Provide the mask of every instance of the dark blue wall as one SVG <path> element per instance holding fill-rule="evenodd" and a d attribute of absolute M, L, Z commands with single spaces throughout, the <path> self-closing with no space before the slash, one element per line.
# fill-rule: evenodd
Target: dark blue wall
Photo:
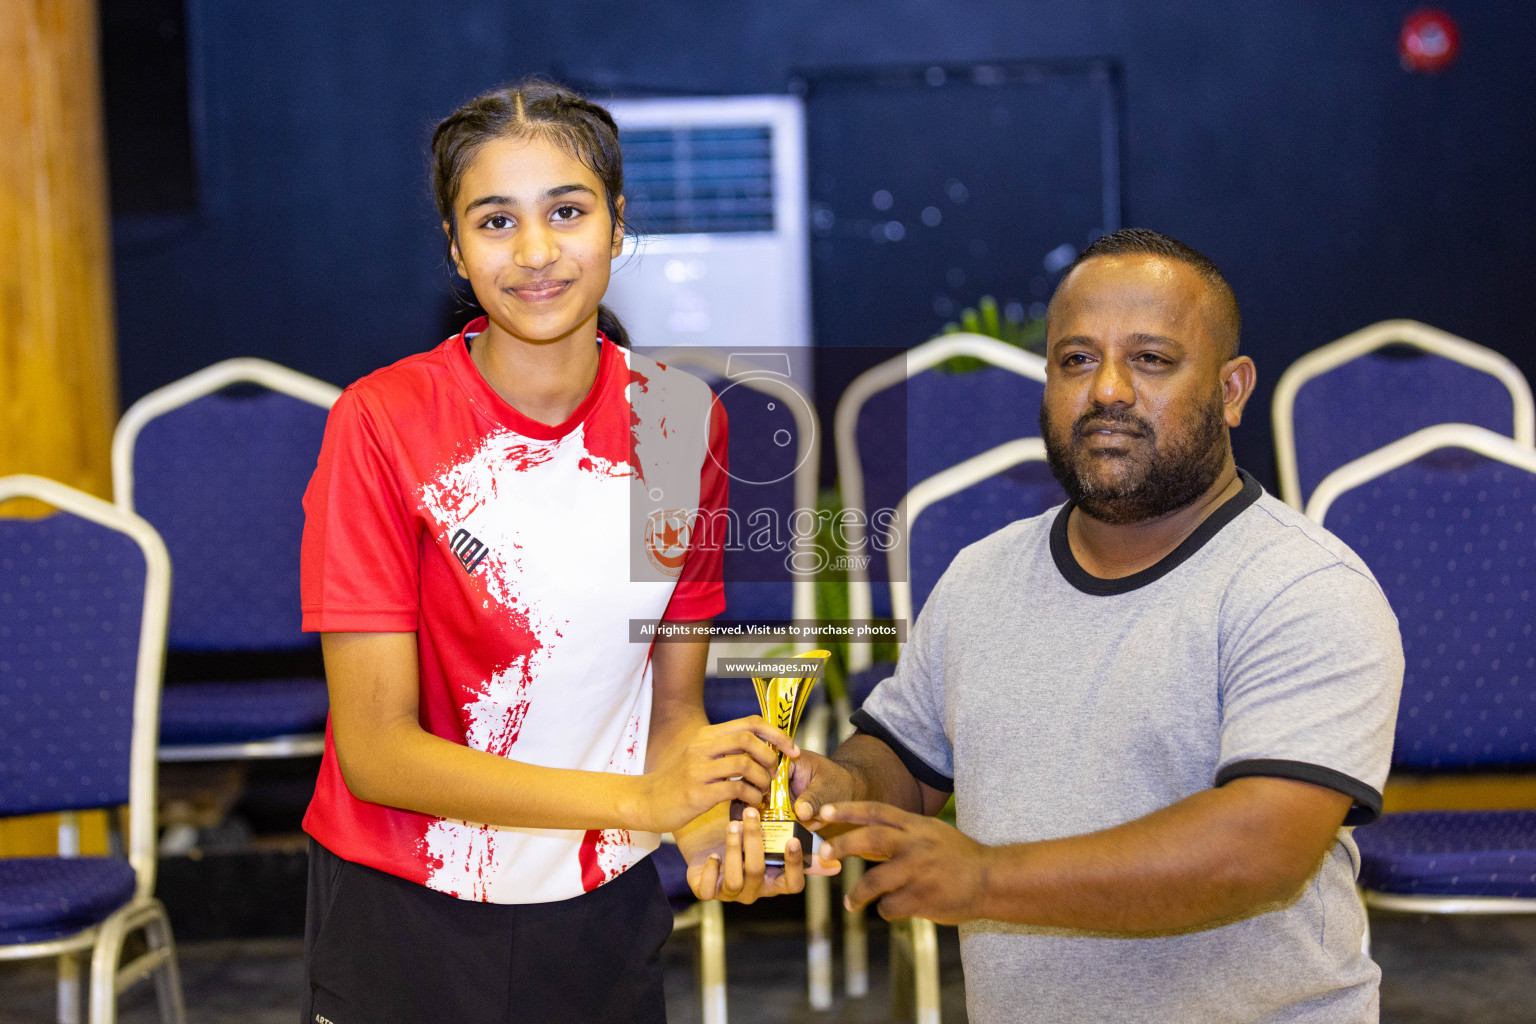
<path fill-rule="evenodd" d="M 960 0 L 667 2 L 534 5 L 482 0 L 440 4 L 371 0 L 276 0 L 256 5 L 187 0 L 203 211 L 192 219 L 117 223 L 117 280 L 123 401 L 222 357 L 258 354 L 341 384 L 439 340 L 453 316 L 422 155 L 430 125 L 466 97 L 495 82 L 536 70 L 590 83 L 708 92 L 781 92 L 795 70 L 823 66 L 1108 56 L 1125 71 L 1125 223 L 1155 227 L 1203 249 L 1226 271 L 1245 309 L 1247 350 L 1259 362 L 1261 386 L 1237 440 L 1239 460 L 1272 483 L 1267 401 L 1275 378 L 1295 356 L 1369 322 L 1400 315 L 1428 321 L 1504 352 L 1536 379 L 1536 117 L 1536 5 L 1447 2 L 1463 33 L 1462 60 L 1442 77 L 1411 76 L 1398 66 L 1394 39 L 1409 2 L 1171 0 Z"/>

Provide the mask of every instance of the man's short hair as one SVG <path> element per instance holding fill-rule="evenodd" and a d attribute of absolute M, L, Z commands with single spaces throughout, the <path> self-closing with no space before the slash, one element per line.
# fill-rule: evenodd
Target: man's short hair
<path fill-rule="evenodd" d="M 1078 266 L 1096 257 L 1134 255 L 1158 256 L 1183 263 L 1195 269 L 1211 288 L 1221 322 L 1215 326 L 1219 332 L 1228 335 L 1229 348 L 1226 358 L 1230 359 L 1238 354 L 1241 329 L 1241 314 L 1234 292 L 1214 262 L 1193 247 L 1156 231 L 1145 228 L 1124 228 L 1097 238 L 1070 263 L 1061 279 L 1064 283 Z"/>

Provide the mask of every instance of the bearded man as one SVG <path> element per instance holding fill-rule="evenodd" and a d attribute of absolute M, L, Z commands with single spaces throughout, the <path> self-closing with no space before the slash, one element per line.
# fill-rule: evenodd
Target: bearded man
<path fill-rule="evenodd" d="M 1376 1022 L 1380 971 L 1362 949 L 1367 920 L 1354 887 L 1358 856 L 1349 828 L 1379 815 L 1404 664 L 1396 620 L 1369 569 L 1335 537 L 1269 495 L 1234 463 L 1229 438 L 1255 385 L 1254 363 L 1237 352 L 1241 318 L 1232 291 L 1213 263 L 1190 247 L 1149 230 L 1128 229 L 1098 239 L 1067 271 L 1048 309 L 1047 383 L 1040 421 L 1051 468 L 1071 500 L 1042 516 L 1017 522 L 961 552 L 930 595 L 892 678 L 881 683 L 854 719 L 859 730 L 829 759 L 806 754 L 796 768 L 797 814 L 823 836 L 822 868 L 847 855 L 877 861 L 848 897 L 854 912 L 873 902 L 886 919 L 916 916 L 959 925 L 971 1021 Z M 958 829 L 934 819 L 953 790 Z"/>

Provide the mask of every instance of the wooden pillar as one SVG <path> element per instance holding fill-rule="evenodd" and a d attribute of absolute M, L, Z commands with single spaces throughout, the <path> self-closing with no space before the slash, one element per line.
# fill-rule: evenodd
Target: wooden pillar
<path fill-rule="evenodd" d="M 8 0 L 0 5 L 0 61 L 8 86 L 0 91 L 0 475 L 19 472 L 42 474 L 104 497 L 110 497 L 109 447 L 117 412 L 117 384 L 111 270 L 110 231 L 95 0 Z"/>
<path fill-rule="evenodd" d="M 0 475 L 24 472 L 47 476 L 105 498 L 110 498 L 109 443 L 117 412 L 117 384 L 111 275 L 110 228 L 95 0 L 3 0 L 0 4 L 0 153 Z M 51 853 L 57 845 L 56 816 L 0 820 L 0 855 Z M 104 818 L 98 812 L 81 816 L 83 853 L 105 850 Z M 33 511 L 12 506 L 7 512 Z"/>

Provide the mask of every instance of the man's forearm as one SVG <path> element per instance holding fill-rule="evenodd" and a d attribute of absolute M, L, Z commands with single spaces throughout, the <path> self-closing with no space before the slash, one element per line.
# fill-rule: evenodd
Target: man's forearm
<path fill-rule="evenodd" d="M 875 737 L 864 734 L 855 734 L 837 748 L 831 760 L 846 771 L 849 777 L 849 794 L 843 799 L 876 801 L 889 804 L 916 813 L 935 813 L 925 807 L 925 795 L 923 789 L 899 758 L 887 744 Z"/>
<path fill-rule="evenodd" d="M 984 879 L 974 916 L 1034 925 L 1121 932 L 1155 932 L 1207 926 L 1292 900 L 1319 866 L 1318 849 L 1326 849 L 1348 805 L 1348 798 L 1334 793 L 1318 814 L 1318 789 L 1305 783 L 1273 779 L 1239 779 L 1222 788 L 1202 792 L 1142 818 L 1108 830 L 1069 838 L 983 849 Z"/>

